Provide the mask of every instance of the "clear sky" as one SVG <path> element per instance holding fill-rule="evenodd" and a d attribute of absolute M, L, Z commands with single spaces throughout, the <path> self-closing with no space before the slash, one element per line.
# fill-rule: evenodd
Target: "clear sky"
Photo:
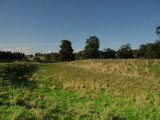
<path fill-rule="evenodd" d="M 155 33 L 156 27 L 160 25 L 160 0 L 0 0 L 0 50 L 4 50 L 19 51 L 24 52 L 28 54 L 39 52 L 45 53 L 51 51 L 59 51 L 60 49 L 61 40 L 66 39 L 71 41 L 73 49 L 77 51 L 81 49 L 82 51 L 85 46 L 86 39 L 92 36 L 97 36 L 100 41 L 100 49 L 102 50 L 105 48 L 111 48 L 117 50 L 121 45 L 125 44 L 130 43 L 132 48 L 134 49 L 138 48 L 140 44 L 152 43 L 158 38 Z"/>

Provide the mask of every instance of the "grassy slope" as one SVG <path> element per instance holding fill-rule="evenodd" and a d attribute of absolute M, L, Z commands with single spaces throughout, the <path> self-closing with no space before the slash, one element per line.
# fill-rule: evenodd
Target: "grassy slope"
<path fill-rule="evenodd" d="M 112 119 L 160 119 L 159 114 L 160 109 L 159 104 L 160 95 L 159 90 L 160 90 L 159 79 L 159 74 L 160 62 L 156 60 L 157 61 L 140 60 L 142 61 L 132 60 L 88 60 L 84 61 L 78 61 L 67 63 L 39 64 L 39 69 L 33 76 L 29 81 L 36 81 L 36 85 L 32 88 L 25 87 L 1 86 L 0 89 L 0 114 L 0 119 L 44 119 Z"/>

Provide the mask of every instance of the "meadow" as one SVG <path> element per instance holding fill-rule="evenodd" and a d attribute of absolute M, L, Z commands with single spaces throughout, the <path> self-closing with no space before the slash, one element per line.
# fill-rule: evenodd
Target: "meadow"
<path fill-rule="evenodd" d="M 94 60 L 82 60 L 69 62 L 51 63 L 12 63 L 8 65 L 7 63 L 0 63 L 0 119 L 3 120 L 80 120 L 137 120 L 160 119 L 160 60 L 130 59 L 112 59 L 102 60 L 98 59 Z"/>

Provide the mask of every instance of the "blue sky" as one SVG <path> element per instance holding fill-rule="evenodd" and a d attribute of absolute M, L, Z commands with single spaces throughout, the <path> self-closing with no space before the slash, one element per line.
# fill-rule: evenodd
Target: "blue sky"
<path fill-rule="evenodd" d="M 0 50 L 5 50 L 25 52 L 27 54 L 32 54 L 36 52 L 40 52 L 44 53 L 52 51 L 59 51 L 59 47 L 61 43 L 61 40 L 66 39 L 71 41 L 73 49 L 77 51 L 81 49 L 84 49 L 86 40 L 88 38 L 91 36 L 97 36 L 100 41 L 100 49 L 102 50 L 105 48 L 111 48 L 117 50 L 121 45 L 125 44 L 130 43 L 132 48 L 134 49 L 138 48 L 140 44 L 153 43 L 157 38 L 155 31 L 156 27 L 160 25 L 160 0 L 0 0 Z"/>

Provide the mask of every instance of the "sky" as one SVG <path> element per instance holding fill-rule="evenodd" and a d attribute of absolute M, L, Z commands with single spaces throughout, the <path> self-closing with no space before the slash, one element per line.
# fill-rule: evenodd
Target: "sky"
<path fill-rule="evenodd" d="M 37 52 L 47 53 L 50 52 L 58 52 L 60 49 L 61 40 L 67 39 L 72 42 L 72 48 L 76 51 L 83 50 L 86 44 L 86 39 L 92 36 L 97 36 L 100 41 L 100 50 L 103 50 L 105 48 L 111 48 L 115 50 L 119 49 L 121 45 L 124 45 L 130 43 L 133 49 L 138 49 L 141 44 L 152 43 L 158 38 L 156 35 L 156 27 L 160 25 L 160 0 L 0 0 L 0 51 L 4 51 L 23 52 L 26 54 L 33 54 Z"/>

